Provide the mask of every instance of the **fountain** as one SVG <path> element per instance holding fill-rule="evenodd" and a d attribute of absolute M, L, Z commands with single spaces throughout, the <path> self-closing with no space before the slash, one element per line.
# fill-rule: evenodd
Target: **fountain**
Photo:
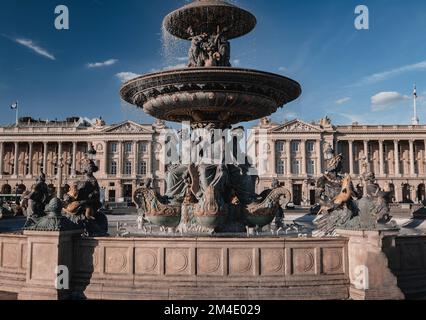
<path fill-rule="evenodd" d="M 175 122 L 190 122 L 193 130 L 203 129 L 211 134 L 203 140 L 209 142 L 213 140 L 214 130 L 229 130 L 236 124 L 263 118 L 275 113 L 277 109 L 301 96 L 301 87 L 297 82 L 282 76 L 265 72 L 231 67 L 230 63 L 231 49 L 229 40 L 243 36 L 253 30 L 256 24 L 256 18 L 247 11 L 223 1 L 217 0 L 198 0 L 174 11 L 165 17 L 162 27 L 173 36 L 182 39 L 191 41 L 187 68 L 159 72 L 141 76 L 129 81 L 122 86 L 120 93 L 123 100 L 140 108 L 149 115 L 161 120 Z M 137 191 L 134 196 L 136 204 L 142 209 L 150 222 L 165 228 L 175 228 L 183 233 L 195 231 L 199 233 L 228 232 L 243 232 L 248 227 L 261 228 L 271 223 L 281 207 L 290 201 L 290 191 L 280 187 L 265 191 L 260 196 L 255 193 L 256 177 L 248 173 L 250 166 L 246 160 L 245 163 L 173 165 L 168 167 L 167 191 L 164 197 L 157 194 L 148 183 Z M 194 148 L 198 142 L 191 141 Z"/>
<path fill-rule="evenodd" d="M 167 190 L 164 196 L 157 195 L 149 178 L 135 191 L 134 201 L 145 215 L 138 218 L 138 230 L 152 230 L 154 224 L 162 230 L 179 231 L 182 235 L 164 236 L 163 232 L 140 238 L 130 234 L 124 224 L 117 223 L 118 237 L 108 236 L 108 222 L 101 209 L 100 188 L 94 175 L 98 169 L 94 161 L 95 151 L 92 147 L 84 163 L 85 179 L 73 185 L 62 201 L 52 196 L 42 174 L 26 199 L 30 215 L 22 235 L 0 235 L 1 260 L 0 273 L 0 290 L 17 292 L 19 299 L 65 299 L 69 298 L 108 299 L 190 300 L 205 299 L 255 300 L 270 299 L 401 299 L 405 297 L 398 285 L 417 290 L 426 277 L 424 269 L 413 269 L 412 265 L 423 266 L 425 237 L 411 238 L 398 237 L 399 230 L 391 221 L 388 204 L 389 190 L 380 188 L 372 174 L 363 171 L 365 194 L 363 198 L 356 194 L 350 176 L 342 174 L 342 156 L 338 155 L 329 160 L 327 171 L 316 183 L 321 207 L 315 222 L 317 229 L 312 238 L 260 234 L 260 229 L 282 215 L 282 209 L 290 199 L 289 191 L 275 183 L 259 195 L 255 193 L 256 178 L 248 160 L 217 164 L 193 163 L 170 164 L 167 173 Z M 227 130 L 237 123 L 266 117 L 301 95 L 300 85 L 293 80 L 274 74 L 230 67 L 230 40 L 248 33 L 255 27 L 256 19 L 249 12 L 219 0 L 198 0 L 169 14 L 164 20 L 164 28 L 173 36 L 191 41 L 187 68 L 150 74 L 136 78 L 124 84 L 120 91 L 123 99 L 159 119 L 178 122 L 190 121 L 193 129 L 208 131 L 209 135 L 200 137 L 207 146 L 213 141 L 217 130 Z M 58 289 L 58 266 L 69 266 L 70 289 Z M 260 237 L 245 237 L 245 230 L 258 232 Z M 200 143 L 198 137 L 192 144 Z M 280 227 L 280 219 L 274 224 Z"/>

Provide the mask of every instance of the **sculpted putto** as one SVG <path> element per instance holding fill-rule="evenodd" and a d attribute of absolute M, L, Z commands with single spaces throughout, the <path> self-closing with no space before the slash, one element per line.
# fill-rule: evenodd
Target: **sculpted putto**
<path fill-rule="evenodd" d="M 195 35 L 191 27 L 188 32 L 191 36 L 191 46 L 189 52 L 189 62 L 188 67 L 209 67 L 216 66 L 231 67 L 230 60 L 230 42 L 225 38 L 224 33 L 226 30 L 221 31 L 218 26 L 218 30 L 216 35 L 209 35 L 205 33 Z"/>

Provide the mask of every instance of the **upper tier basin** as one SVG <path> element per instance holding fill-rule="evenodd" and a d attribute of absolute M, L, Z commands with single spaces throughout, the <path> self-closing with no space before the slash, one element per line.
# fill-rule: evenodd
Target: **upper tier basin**
<path fill-rule="evenodd" d="M 218 0 L 198 0 L 174 11 L 165 17 L 162 25 L 173 35 L 182 39 L 190 39 L 192 35 L 189 31 L 190 27 L 196 36 L 203 33 L 212 34 L 216 34 L 218 26 L 228 40 L 242 36 L 253 30 L 256 25 L 256 18 L 249 12 L 224 1 Z"/>
<path fill-rule="evenodd" d="M 218 127 L 224 127 L 242 122 L 256 120 L 270 115 L 276 112 L 278 108 L 298 98 L 301 94 L 301 86 L 295 81 L 282 76 L 270 73 L 246 69 L 219 67 L 209 68 L 187 68 L 148 74 L 129 81 L 123 85 L 120 92 L 122 99 L 131 104 L 136 105 L 144 110 L 147 114 L 165 121 L 181 122 L 188 121 L 201 125 L 214 124 Z"/>

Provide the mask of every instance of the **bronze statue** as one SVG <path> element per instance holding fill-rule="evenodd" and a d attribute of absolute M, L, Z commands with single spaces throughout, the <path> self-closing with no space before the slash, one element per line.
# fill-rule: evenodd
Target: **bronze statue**
<path fill-rule="evenodd" d="M 317 228 L 313 233 L 314 236 L 334 236 L 337 228 L 363 230 L 374 230 L 380 227 L 389 227 L 388 223 L 390 222 L 391 218 L 389 214 L 389 192 L 383 191 L 375 181 L 375 175 L 367 172 L 363 174 L 363 178 L 366 182 L 367 191 L 364 197 L 357 192 L 354 187 L 350 175 L 342 175 L 342 155 L 338 155 L 331 160 L 327 172 L 317 181 L 317 193 L 321 207 L 318 217 L 313 221 Z"/>
<path fill-rule="evenodd" d="M 85 159 L 83 166 L 83 171 L 85 174 L 85 180 L 78 182 L 71 186 L 70 190 L 64 197 L 64 202 L 65 206 L 64 211 L 72 221 L 80 225 L 85 231 L 86 235 L 93 236 L 103 236 L 108 234 L 108 222 L 105 214 L 100 211 L 102 204 L 100 200 L 100 188 L 96 178 L 94 176 L 98 169 L 93 160 Z"/>
<path fill-rule="evenodd" d="M 230 43 L 224 36 L 227 30 L 226 27 L 222 32 L 218 26 L 217 35 L 210 35 L 203 33 L 199 35 L 195 35 L 191 27 L 187 30 L 190 35 L 191 45 L 189 51 L 189 60 L 188 67 L 209 67 L 216 66 L 231 67 L 230 60 Z"/>
<path fill-rule="evenodd" d="M 45 216 L 45 207 L 50 201 L 51 197 L 48 186 L 47 187 L 45 174 L 42 171 L 40 175 L 37 179 L 36 184 L 33 185 L 30 193 L 26 193 L 23 198 L 23 202 L 26 208 L 27 217 L 27 221 L 25 226 L 27 227 L 35 223 L 41 217 Z"/>

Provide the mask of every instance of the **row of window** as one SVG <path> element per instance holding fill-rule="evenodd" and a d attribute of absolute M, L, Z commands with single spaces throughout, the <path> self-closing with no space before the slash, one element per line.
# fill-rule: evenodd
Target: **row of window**
<path fill-rule="evenodd" d="M 301 175 L 302 174 L 301 169 L 301 161 L 299 160 L 293 160 L 291 164 L 291 174 L 297 175 Z M 285 161 L 281 160 L 278 160 L 277 164 L 276 173 L 280 175 L 282 175 L 287 174 L 287 170 Z M 315 175 L 316 173 L 316 164 L 315 160 L 308 160 L 307 163 L 307 174 L 310 175 Z"/>
<path fill-rule="evenodd" d="M 137 174 L 140 175 L 147 175 L 147 162 L 145 161 L 141 161 L 138 163 Z M 126 161 L 123 168 L 124 170 L 123 174 L 128 175 L 132 175 L 133 173 L 133 163 L 130 161 Z M 118 165 L 116 161 L 111 161 L 110 164 L 109 173 L 112 175 L 117 175 L 118 169 Z"/>
<path fill-rule="evenodd" d="M 125 142 L 124 145 L 124 152 L 127 153 L 132 153 L 133 151 L 133 142 Z M 110 153 L 117 153 L 118 151 L 118 142 L 113 142 L 109 144 L 109 149 Z M 139 144 L 139 152 L 142 153 L 147 153 L 148 149 L 147 143 L 143 142 Z"/>
<path fill-rule="evenodd" d="M 291 144 L 291 150 L 293 153 L 297 153 L 300 152 L 301 146 L 301 142 L 299 141 L 292 141 Z M 306 148 L 307 152 L 311 153 L 315 152 L 315 146 L 316 142 L 314 141 L 307 141 L 306 146 Z M 277 141 L 276 146 L 276 151 L 282 153 L 285 151 L 285 141 Z"/>

